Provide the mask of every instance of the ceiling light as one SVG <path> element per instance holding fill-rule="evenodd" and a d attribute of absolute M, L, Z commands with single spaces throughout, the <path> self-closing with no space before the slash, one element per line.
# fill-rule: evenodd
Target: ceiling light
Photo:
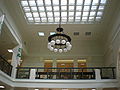
<path fill-rule="evenodd" d="M 5 86 L 0 86 L 0 88 L 5 88 Z"/>
<path fill-rule="evenodd" d="M 50 32 L 50 35 L 56 34 L 56 32 Z"/>
<path fill-rule="evenodd" d="M 13 52 L 13 50 L 12 49 L 8 49 L 8 52 Z"/>
<path fill-rule="evenodd" d="M 48 49 L 51 51 L 62 53 L 62 52 L 66 52 L 70 50 L 71 50 L 72 46 L 70 42 L 71 42 L 71 38 L 67 35 L 63 33 L 63 28 L 61 28 L 61 24 L 58 25 L 60 26 L 55 30 L 57 31 L 56 34 L 50 35 L 48 38 Z M 61 23 L 61 17 L 60 19 L 60 23 Z"/>
<path fill-rule="evenodd" d="M 36 90 L 40 90 L 38 89 L 33 89 Z"/>
<path fill-rule="evenodd" d="M 38 32 L 38 35 L 41 36 L 45 36 L 44 32 Z"/>

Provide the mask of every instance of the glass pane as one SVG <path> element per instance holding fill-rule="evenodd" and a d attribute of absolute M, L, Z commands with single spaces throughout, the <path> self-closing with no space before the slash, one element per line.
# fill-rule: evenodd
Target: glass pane
<path fill-rule="evenodd" d="M 67 6 L 61 6 L 61 10 L 63 11 L 67 10 Z"/>
<path fill-rule="evenodd" d="M 92 5 L 91 10 L 97 10 L 97 6 L 93 6 Z"/>
<path fill-rule="evenodd" d="M 38 0 L 36 1 L 38 6 L 43 6 L 43 0 Z"/>
<path fill-rule="evenodd" d="M 82 9 L 82 6 L 76 6 L 76 10 L 79 11 L 83 10 Z"/>
<path fill-rule="evenodd" d="M 53 18 L 48 18 L 48 22 L 53 22 Z"/>
<path fill-rule="evenodd" d="M 74 6 L 69 6 L 69 10 L 72 11 L 74 10 Z"/>
<path fill-rule="evenodd" d="M 96 21 L 97 21 L 101 20 L 101 17 L 96 17 Z"/>
<path fill-rule="evenodd" d="M 106 4 L 106 0 L 101 0 L 101 2 L 99 3 Z"/>
<path fill-rule="evenodd" d="M 30 1 L 29 0 L 29 5 L 32 6 L 36 6 L 36 4 L 34 0 Z"/>
<path fill-rule="evenodd" d="M 90 7 L 91 6 L 84 6 L 84 11 L 89 11 Z"/>
<path fill-rule="evenodd" d="M 60 12 L 54 12 L 54 16 L 57 17 L 61 16 L 60 15 Z"/>
<path fill-rule="evenodd" d="M 89 17 L 89 20 L 94 20 L 94 17 Z"/>
<path fill-rule="evenodd" d="M 47 12 L 48 11 L 52 11 L 52 7 L 50 6 L 48 7 L 46 7 Z"/>
<path fill-rule="evenodd" d="M 33 21 L 33 18 L 28 18 L 29 21 Z"/>
<path fill-rule="evenodd" d="M 83 12 L 83 16 L 88 16 L 89 12 Z"/>
<path fill-rule="evenodd" d="M 69 12 L 69 16 L 74 16 L 74 12 Z"/>
<path fill-rule="evenodd" d="M 40 22 L 40 18 L 35 18 L 35 22 Z"/>
<path fill-rule="evenodd" d="M 83 4 L 83 0 L 77 0 L 77 5 L 82 5 Z"/>
<path fill-rule="evenodd" d="M 59 22 L 60 20 L 59 16 L 58 18 L 55 18 L 55 22 Z"/>
<path fill-rule="evenodd" d="M 86 20 L 87 20 L 87 17 L 82 17 L 82 21 L 83 19 Z"/>
<path fill-rule="evenodd" d="M 63 12 L 62 11 L 61 16 L 66 17 L 67 17 L 67 12 Z"/>
<path fill-rule="evenodd" d="M 44 7 L 39 7 L 39 9 L 38 7 L 39 11 L 45 11 Z"/>
<path fill-rule="evenodd" d="M 22 6 L 28 6 L 28 2 L 26 1 L 21 1 Z"/>
<path fill-rule="evenodd" d="M 38 12 L 33 12 L 33 16 L 35 17 L 39 17 L 39 16 Z"/>
<path fill-rule="evenodd" d="M 80 17 L 76 17 L 75 19 L 80 19 Z"/>
<path fill-rule="evenodd" d="M 34 11 L 32 12 L 37 11 L 37 7 L 31 7 L 31 10 Z"/>
<path fill-rule="evenodd" d="M 26 15 L 26 17 L 32 17 L 32 13 L 25 13 Z"/>
<path fill-rule="evenodd" d="M 81 12 L 76 12 L 76 16 L 81 16 Z"/>
<path fill-rule="evenodd" d="M 67 22 L 67 17 L 62 17 L 62 22 Z"/>
<path fill-rule="evenodd" d="M 53 13 L 51 12 L 47 12 L 47 16 L 49 17 L 53 17 Z"/>
<path fill-rule="evenodd" d="M 95 16 L 96 12 L 90 12 L 90 16 Z"/>
<path fill-rule="evenodd" d="M 84 5 L 90 5 L 91 4 L 91 0 L 85 0 Z"/>
<path fill-rule="evenodd" d="M 69 5 L 74 5 L 75 1 L 76 0 L 69 0 Z"/>
<path fill-rule="evenodd" d="M 53 1 L 53 5 L 59 5 L 59 0 L 51 0 Z"/>
<path fill-rule="evenodd" d="M 43 22 L 47 22 L 47 19 L 45 18 L 41 18 L 42 23 Z"/>
<path fill-rule="evenodd" d="M 51 5 L 51 0 L 45 0 L 45 5 Z"/>
<path fill-rule="evenodd" d="M 99 10 L 104 10 L 104 6 L 99 6 Z"/>
<path fill-rule="evenodd" d="M 46 17 L 46 16 L 45 12 L 41 12 L 40 15 L 42 17 Z"/>
<path fill-rule="evenodd" d="M 98 5 L 99 4 L 99 0 L 93 0 L 92 5 Z"/>
<path fill-rule="evenodd" d="M 59 11 L 59 6 L 54 6 L 53 9 L 54 7 L 54 11 Z"/>
<path fill-rule="evenodd" d="M 97 12 L 97 16 L 102 16 L 103 12 Z"/>
<path fill-rule="evenodd" d="M 67 5 L 67 0 L 61 0 L 61 5 Z"/>
<path fill-rule="evenodd" d="M 30 8 L 29 7 L 25 7 L 23 8 L 25 12 L 30 12 Z"/>

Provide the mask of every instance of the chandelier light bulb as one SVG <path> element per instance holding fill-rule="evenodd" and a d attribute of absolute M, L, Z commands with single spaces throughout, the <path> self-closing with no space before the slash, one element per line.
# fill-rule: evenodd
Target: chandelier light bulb
<path fill-rule="evenodd" d="M 62 40 L 61 43 L 64 44 L 67 42 L 64 40 Z"/>
<path fill-rule="evenodd" d="M 60 40 L 58 38 L 56 41 L 57 44 L 60 44 Z"/>
<path fill-rule="evenodd" d="M 67 52 L 67 48 L 64 48 L 64 52 Z"/>
<path fill-rule="evenodd" d="M 54 51 L 55 52 L 57 52 L 59 50 L 55 48 Z"/>
<path fill-rule="evenodd" d="M 72 47 L 71 43 L 67 48 L 67 50 L 71 50 Z"/>
<path fill-rule="evenodd" d="M 52 51 L 55 49 L 52 47 L 49 48 L 51 52 Z"/>
<path fill-rule="evenodd" d="M 59 49 L 59 51 L 61 54 L 63 50 L 61 49 Z"/>
<path fill-rule="evenodd" d="M 51 42 L 51 45 L 55 45 L 55 41 L 53 39 Z"/>
<path fill-rule="evenodd" d="M 69 46 L 70 44 L 70 42 L 66 42 L 66 45 Z"/>

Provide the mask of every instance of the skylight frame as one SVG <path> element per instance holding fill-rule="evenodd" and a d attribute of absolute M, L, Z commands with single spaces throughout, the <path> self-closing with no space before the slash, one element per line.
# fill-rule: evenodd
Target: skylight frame
<path fill-rule="evenodd" d="M 64 24 L 91 24 L 100 23 L 102 21 L 104 13 L 104 10 L 107 4 L 107 1 L 109 0 L 97 0 L 99 1 L 98 4 L 94 4 L 93 6 L 93 1 L 96 1 L 94 0 L 88 0 L 91 1 L 91 2 L 85 5 L 86 0 L 83 0 L 82 4 L 80 4 L 76 3 L 80 0 L 74 0 L 74 5 L 72 4 L 69 5 L 69 0 L 65 0 L 67 1 L 67 5 L 62 3 L 64 5 L 60 5 L 60 2 L 62 0 L 48 0 L 51 1 L 51 4 L 47 5 L 46 4 L 45 0 L 41 0 L 40 1 L 44 2 L 42 3 L 44 4 L 38 5 L 41 3 L 37 3 L 39 0 L 21 0 L 20 3 L 22 9 L 24 14 L 25 19 L 26 19 L 28 24 L 59 24 L 59 20 L 56 21 L 55 17 L 56 18 L 60 18 L 60 16 L 55 16 L 56 12 L 57 12 L 61 13 L 61 14 L 61 18 L 67 18 L 67 20 L 65 19 L 66 20 L 61 20 L 61 23 Z M 68 14 L 70 13 L 72 12 L 74 13 L 73 18 L 73 20 L 70 20 L 69 17 L 72 17 Z M 33 6 L 28 2 L 33 1 L 35 2 Z M 69 10 L 69 6 L 70 7 L 73 6 L 74 6 L 74 9 L 73 10 Z M 62 10 L 64 9 L 60 8 L 65 6 L 68 9 L 66 10 Z M 22 2 L 25 1 L 27 2 L 27 5 L 23 5 Z M 95 15 L 93 16 L 89 15 L 92 13 L 90 12 L 95 12 Z M 88 15 L 84 16 L 83 16 L 85 12 L 88 12 Z M 27 13 L 31 13 L 30 17 L 27 16 Z M 58 6 L 57 2 L 56 5 L 54 1 L 57 1 L 59 4 Z M 102 15 L 98 14 L 98 12 L 102 12 Z M 81 9 L 80 10 L 76 9 L 79 7 L 80 8 L 81 6 Z M 48 12 L 51 13 L 51 16 L 48 15 Z M 89 10 L 88 8 L 84 9 L 84 7 L 89 7 Z M 62 13 L 67 13 L 65 14 L 67 15 L 62 15 Z M 78 13 L 80 13 L 82 14 L 78 16 Z M 89 19 L 92 17 L 94 17 L 94 19 Z M 54 8 L 57 7 L 57 8 L 55 11 Z M 87 17 L 87 19 L 81 19 L 84 18 Z M 34 7 L 35 11 L 32 10 Z M 48 7 L 52 8 L 50 9 L 50 11 Z M 53 20 L 51 19 L 49 18 L 53 18 Z M 103 2 L 106 1 L 106 3 Z M 39 9 L 41 8 L 42 10 Z M 44 13 L 46 14 L 41 14 Z M 58 9 L 59 6 L 59 10 Z M 43 9 L 44 7 L 44 11 Z M 37 14 L 38 12 L 38 16 Z M 79 16 L 79 20 L 78 18 Z M 39 17 L 39 21 L 38 19 Z M 102 2 L 104 3 L 101 3 Z"/>

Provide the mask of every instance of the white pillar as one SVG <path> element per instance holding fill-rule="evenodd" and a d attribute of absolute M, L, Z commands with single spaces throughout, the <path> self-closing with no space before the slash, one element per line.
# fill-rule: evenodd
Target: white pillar
<path fill-rule="evenodd" d="M 30 79 L 35 79 L 36 75 L 36 69 L 31 69 L 30 72 Z"/>
<path fill-rule="evenodd" d="M 96 80 L 101 80 L 100 69 L 95 69 L 95 74 Z"/>

